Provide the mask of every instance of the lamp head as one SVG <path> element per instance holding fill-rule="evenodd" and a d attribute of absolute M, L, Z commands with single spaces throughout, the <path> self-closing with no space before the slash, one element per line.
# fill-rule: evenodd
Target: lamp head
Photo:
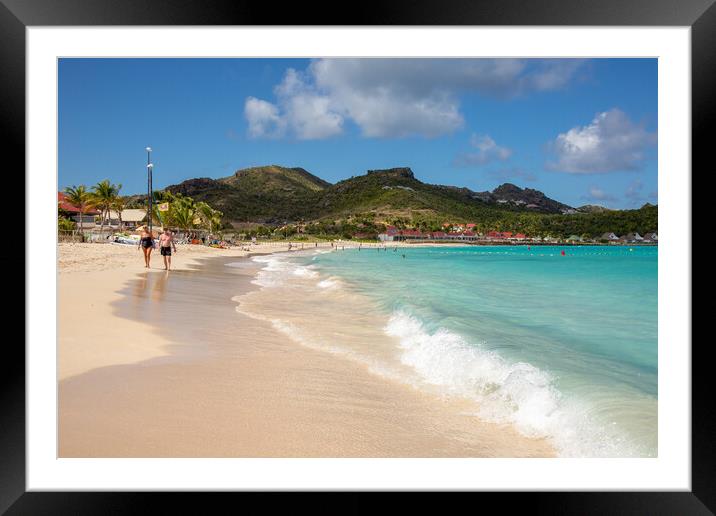
<path fill-rule="evenodd" d="M 150 147 L 146 147 L 146 149 L 144 149 L 148 152 L 151 152 L 152 150 L 152 148 Z"/>

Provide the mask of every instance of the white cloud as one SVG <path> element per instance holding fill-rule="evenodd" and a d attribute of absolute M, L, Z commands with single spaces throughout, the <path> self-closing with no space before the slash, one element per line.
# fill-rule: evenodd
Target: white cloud
<path fill-rule="evenodd" d="M 282 136 L 285 129 L 285 123 L 279 114 L 278 108 L 274 105 L 268 102 L 252 97 L 248 97 L 245 103 L 245 115 L 248 122 L 248 132 L 250 137 L 257 138 L 265 137 L 269 138 Z"/>
<path fill-rule="evenodd" d="M 453 132 L 464 125 L 464 118 L 460 111 L 459 95 L 463 93 L 476 93 L 495 97 L 508 98 L 533 92 L 563 88 L 573 78 L 583 61 L 574 59 L 547 60 L 531 59 L 320 59 L 312 62 L 304 72 L 288 69 L 282 82 L 274 90 L 276 102 L 272 105 L 287 130 L 298 138 L 326 138 L 343 132 L 344 120 L 350 120 L 358 126 L 365 137 L 393 138 L 417 135 L 430 138 Z M 264 136 L 253 133 L 249 122 L 249 135 Z"/>
<path fill-rule="evenodd" d="M 331 109 L 331 98 L 316 93 L 313 88 L 306 84 L 300 73 L 292 69 L 288 69 L 282 82 L 274 88 L 278 103 L 276 104 L 250 97 L 245 102 L 245 115 L 249 124 L 248 131 L 250 136 L 256 138 L 269 137 L 281 137 L 289 132 L 298 139 L 323 139 L 342 133 L 343 117 Z"/>
<path fill-rule="evenodd" d="M 633 170 L 637 169 L 645 157 L 647 148 L 656 143 L 656 134 L 648 132 L 642 125 L 636 125 L 618 108 L 597 114 L 589 125 L 581 127 L 575 127 L 564 133 L 558 135 L 551 145 L 557 160 L 547 164 L 547 168 L 558 171 L 580 174 Z"/>
<path fill-rule="evenodd" d="M 464 153 L 458 156 L 455 164 L 469 166 L 481 166 L 486 165 L 494 161 L 505 161 L 511 156 L 512 150 L 506 147 L 500 146 L 488 135 L 472 134 L 469 145 L 477 151 L 473 152 Z"/>

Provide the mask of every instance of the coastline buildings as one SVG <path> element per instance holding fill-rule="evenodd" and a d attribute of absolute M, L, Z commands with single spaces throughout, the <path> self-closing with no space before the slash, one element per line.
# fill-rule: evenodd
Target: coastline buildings
<path fill-rule="evenodd" d="M 442 226 L 450 231 L 429 231 L 425 232 L 415 229 L 400 229 L 394 226 L 388 226 L 385 232 L 378 235 L 378 240 L 382 242 L 403 241 L 422 241 L 490 243 L 545 243 L 549 244 L 566 243 L 576 244 L 585 243 L 598 243 L 606 241 L 611 244 L 637 243 L 654 244 L 658 242 L 657 232 L 648 233 L 643 237 L 637 233 L 630 233 L 621 237 L 612 232 L 605 233 L 598 237 L 591 239 L 577 235 L 573 235 L 565 239 L 550 237 L 533 237 L 522 233 L 490 231 L 484 234 L 472 231 L 476 224 L 446 224 Z"/>
<path fill-rule="evenodd" d="M 614 241 L 618 241 L 619 237 L 614 233 L 612 232 L 608 232 L 601 235 L 600 240 Z"/>

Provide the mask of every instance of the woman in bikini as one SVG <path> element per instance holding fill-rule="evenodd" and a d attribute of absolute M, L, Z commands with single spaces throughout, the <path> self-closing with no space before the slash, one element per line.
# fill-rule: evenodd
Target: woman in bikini
<path fill-rule="evenodd" d="M 138 249 L 141 248 L 143 252 L 145 261 L 145 267 L 148 268 L 150 267 L 150 260 L 152 249 L 153 249 L 154 239 L 147 226 L 142 226 L 141 231 L 139 244 Z"/>

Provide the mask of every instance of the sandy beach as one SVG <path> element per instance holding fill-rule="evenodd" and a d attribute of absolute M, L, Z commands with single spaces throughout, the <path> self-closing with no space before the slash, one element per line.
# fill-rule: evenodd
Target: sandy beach
<path fill-rule="evenodd" d="M 58 317 L 59 457 L 551 457 L 555 452 L 546 441 L 526 438 L 508 426 L 481 422 L 463 399 L 441 397 L 375 374 L 365 364 L 299 344 L 267 322 L 238 312 L 232 299 L 259 290 L 252 282 L 261 266 L 245 256 L 287 251 L 287 245 L 256 246 L 250 251 L 181 245 L 173 261 L 174 270 L 165 273 L 158 252 L 153 256 L 152 269 L 144 269 L 141 254 L 135 247 L 107 244 L 58 244 Z M 276 298 L 276 308 L 289 301 Z"/>

